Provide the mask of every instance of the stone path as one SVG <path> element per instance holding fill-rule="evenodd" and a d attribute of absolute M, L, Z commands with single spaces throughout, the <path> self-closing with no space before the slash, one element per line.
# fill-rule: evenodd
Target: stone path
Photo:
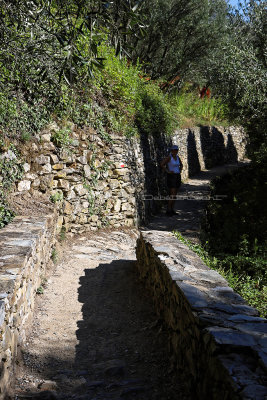
<path fill-rule="evenodd" d="M 92 235 L 88 237 L 84 236 L 75 239 L 64 252 L 64 261 L 57 266 L 56 271 L 44 290 L 44 294 L 39 296 L 32 330 L 28 341 L 23 350 L 23 358 L 18 369 L 14 399 L 78 399 L 82 400 L 131 399 L 148 400 L 187 399 L 183 386 L 175 372 L 171 370 L 170 357 L 168 350 L 167 334 L 154 312 L 152 303 L 138 279 L 135 264 L 135 245 L 138 232 L 107 232 Z"/>
<path fill-rule="evenodd" d="M 186 183 L 183 184 L 179 190 L 175 206 L 176 215 L 171 217 L 167 217 L 164 211 L 153 217 L 153 218 L 148 225 L 141 228 L 143 230 L 156 230 L 171 231 L 176 230 L 180 232 L 188 239 L 195 242 L 199 242 L 199 236 L 201 220 L 204 213 L 205 205 L 209 199 L 210 193 L 209 187 L 210 181 L 216 177 L 248 164 L 248 161 L 247 161 L 215 167 L 210 170 L 205 170 L 200 172 L 192 178 L 188 179 Z M 219 196 L 217 201 L 220 201 Z"/>
<path fill-rule="evenodd" d="M 17 368 L 16 383 L 12 399 L 45 399 L 104 400 L 110 399 L 167 400 L 189 400 L 178 374 L 171 367 L 171 356 L 168 351 L 168 335 L 155 313 L 152 302 L 138 279 L 136 266 L 135 247 L 138 231 L 101 231 L 67 240 L 63 248 L 63 257 L 50 280 L 44 286 L 44 293 L 38 296 L 33 325 L 26 344 L 22 350 L 22 357 Z M 203 208 L 203 200 L 178 200 L 177 204 L 178 216 L 167 217 L 163 214 L 155 217 L 146 229 L 169 230 L 177 229 L 189 236 L 197 238 L 200 218 Z M 185 184 L 180 194 L 195 191 L 207 191 L 209 179 L 226 170 L 218 167 L 209 172 L 205 171 Z"/>

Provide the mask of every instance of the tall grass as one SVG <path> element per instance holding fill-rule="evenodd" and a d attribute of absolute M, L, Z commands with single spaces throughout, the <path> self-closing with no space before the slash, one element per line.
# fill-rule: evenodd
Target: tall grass
<path fill-rule="evenodd" d="M 180 127 L 189 127 L 195 125 L 229 125 L 228 117 L 229 111 L 227 106 L 222 102 L 220 98 L 210 97 L 212 98 L 199 98 L 197 91 L 182 91 L 172 95 L 170 100 L 179 115 Z"/>

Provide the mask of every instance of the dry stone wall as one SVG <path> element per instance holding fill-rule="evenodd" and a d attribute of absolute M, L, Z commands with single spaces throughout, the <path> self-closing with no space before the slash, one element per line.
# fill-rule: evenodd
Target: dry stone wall
<path fill-rule="evenodd" d="M 33 217 L 17 217 L 7 226 L 0 231 L 0 333 L 1 337 L 0 346 L 0 399 L 5 399 L 7 394 L 10 382 L 12 380 L 14 363 L 16 359 L 20 344 L 24 342 L 26 329 L 30 322 L 32 314 L 37 289 L 46 275 L 47 269 L 51 262 L 51 250 L 55 242 L 55 214 L 41 218 Z"/>
<path fill-rule="evenodd" d="M 160 167 L 160 163 L 169 153 L 169 149 L 173 143 L 179 145 L 179 155 L 183 163 L 182 179 L 184 182 L 188 178 L 203 170 L 227 163 L 234 163 L 246 159 L 246 155 L 247 137 L 243 129 L 239 127 L 230 127 L 226 128 L 220 127 L 195 127 L 188 129 L 178 129 L 171 138 L 161 135 L 150 137 L 141 137 L 141 144 L 144 156 L 145 184 L 145 194 L 146 198 L 145 207 L 145 219 L 151 214 L 155 213 L 162 207 L 163 203 L 159 201 L 153 201 L 153 197 L 158 196 L 166 197 L 166 175 Z"/>
<path fill-rule="evenodd" d="M 238 128 L 221 129 L 217 128 L 199 128 L 180 130 L 176 132 L 172 138 L 168 138 L 164 135 L 153 136 L 144 136 L 132 139 L 111 135 L 100 135 L 92 128 L 79 129 L 74 125 L 69 123 L 68 144 L 63 146 L 54 139 L 61 136 L 63 131 L 57 124 L 53 123 L 37 137 L 35 142 L 30 143 L 25 150 L 24 178 L 17 184 L 17 193 L 40 191 L 49 194 L 55 203 L 60 216 L 58 220 L 58 232 L 62 229 L 76 233 L 88 230 L 95 230 L 106 225 L 113 226 L 117 228 L 123 225 L 134 226 L 146 221 L 150 214 L 162 206 L 161 202 L 152 200 L 155 196 L 166 195 L 166 176 L 160 168 L 160 163 L 168 153 L 168 149 L 172 143 L 178 144 L 180 148 L 180 156 L 184 165 L 182 176 L 183 180 L 203 169 L 227 162 L 235 162 L 245 158 L 246 137 L 242 129 Z"/>
<path fill-rule="evenodd" d="M 247 305 L 243 299 L 230 288 L 224 278 L 214 271 L 209 269 L 197 256 L 169 232 L 148 231 L 142 232 L 137 244 L 137 264 L 141 278 L 145 283 L 153 299 L 158 313 L 168 326 L 172 362 L 181 374 L 186 374 L 186 381 L 192 398 L 201 400 L 205 399 L 218 400 L 265 400 L 267 395 L 267 320 L 259 317 L 257 311 Z"/>
<path fill-rule="evenodd" d="M 73 126 L 69 136 L 70 140 L 68 146 L 56 146 L 53 142 L 53 137 L 61 128 L 54 124 L 40 134 L 38 142 L 32 142 L 25 151 L 27 162 L 23 165 L 25 173 L 23 179 L 17 184 L 17 193 L 40 191 L 49 194 L 50 198 L 54 202 L 59 214 L 57 229 L 58 233 L 62 229 L 76 233 L 81 233 L 87 230 L 95 230 L 108 225 L 117 228 L 121 226 L 133 226 L 137 224 L 137 209 L 142 207 L 143 179 L 143 159 L 138 140 L 113 136 L 102 139 L 92 128 L 86 128 L 81 130 Z"/>

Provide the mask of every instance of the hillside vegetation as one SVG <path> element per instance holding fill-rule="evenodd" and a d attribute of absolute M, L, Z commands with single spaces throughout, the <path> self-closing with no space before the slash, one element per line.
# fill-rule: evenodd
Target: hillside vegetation
<path fill-rule="evenodd" d="M 21 143 L 32 139 L 49 123 L 55 120 L 61 128 L 53 138 L 55 144 L 68 146 L 70 142 L 68 127 L 70 121 L 80 127 L 90 124 L 103 139 L 108 141 L 111 132 L 128 136 L 141 134 L 156 135 L 160 132 L 171 134 L 174 128 L 202 124 L 242 124 L 249 136 L 248 153 L 253 162 L 249 171 L 240 171 L 237 176 L 230 176 L 218 183 L 214 189 L 228 195 L 226 203 L 210 204 L 205 223 L 206 234 L 204 240 L 211 255 L 221 253 L 237 270 L 250 272 L 263 269 L 255 264 L 255 258 L 264 256 L 262 248 L 266 243 L 266 232 L 264 226 L 266 219 L 266 179 L 267 143 L 265 130 L 267 66 L 266 59 L 266 1 L 252 0 L 238 10 L 231 9 L 226 0 L 116 0 L 111 2 L 99 0 L 51 0 L 23 1 L 1 0 L 0 25 L 0 228 L 8 223 L 14 215 L 7 202 L 8 194 L 14 182 L 21 178 L 23 170 L 19 152 Z M 202 86 L 211 87 L 211 98 L 200 99 L 197 92 Z M 238 257 L 238 265 L 225 256 L 226 251 L 229 256 Z M 243 257 L 254 257 L 251 262 Z"/>

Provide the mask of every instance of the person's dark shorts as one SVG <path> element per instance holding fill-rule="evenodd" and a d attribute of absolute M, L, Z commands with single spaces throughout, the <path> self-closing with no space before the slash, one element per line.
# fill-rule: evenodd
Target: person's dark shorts
<path fill-rule="evenodd" d="M 172 173 L 174 174 L 167 174 L 167 185 L 169 189 L 175 188 L 178 189 L 181 185 L 181 174 L 176 174 Z"/>

